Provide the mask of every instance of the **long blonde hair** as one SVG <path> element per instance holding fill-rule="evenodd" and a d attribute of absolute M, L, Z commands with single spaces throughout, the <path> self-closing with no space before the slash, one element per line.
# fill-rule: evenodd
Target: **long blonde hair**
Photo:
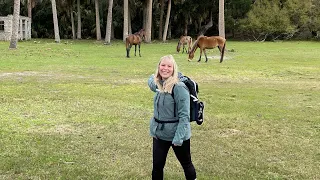
<path fill-rule="evenodd" d="M 171 94 L 172 92 L 173 86 L 179 81 L 178 76 L 178 68 L 177 64 L 174 59 L 172 55 L 167 55 L 162 57 L 161 57 L 155 72 L 154 80 L 157 86 L 161 93 L 162 92 L 166 92 Z M 162 77 L 160 76 L 159 69 L 160 63 L 165 59 L 167 59 L 171 61 L 173 65 L 173 74 L 162 83 L 159 83 L 162 81 Z"/>

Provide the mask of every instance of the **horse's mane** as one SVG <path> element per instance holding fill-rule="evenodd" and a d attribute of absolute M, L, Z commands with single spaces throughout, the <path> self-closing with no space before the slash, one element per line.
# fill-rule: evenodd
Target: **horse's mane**
<path fill-rule="evenodd" d="M 195 42 L 194 43 L 189 53 L 195 53 L 193 52 L 197 49 L 198 45 L 198 42 L 200 38 L 201 37 L 203 36 L 199 36 Z"/>

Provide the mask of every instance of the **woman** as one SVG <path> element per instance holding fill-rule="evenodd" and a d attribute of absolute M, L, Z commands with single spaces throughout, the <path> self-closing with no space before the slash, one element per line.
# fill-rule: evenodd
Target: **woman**
<path fill-rule="evenodd" d="M 148 81 L 148 85 L 152 91 L 156 92 L 154 98 L 154 116 L 150 121 L 150 134 L 153 138 L 153 162 L 152 179 L 154 180 L 158 179 L 163 180 L 163 170 L 166 162 L 166 158 L 170 147 L 172 147 L 176 156 L 183 168 L 185 176 L 187 180 L 196 180 L 196 172 L 191 159 L 190 146 L 191 129 L 190 122 L 190 99 L 188 90 L 184 83 L 178 81 L 178 67 L 172 55 L 168 55 L 161 58 L 156 70 L 155 75 L 151 75 Z M 171 96 L 173 91 L 174 98 Z"/>

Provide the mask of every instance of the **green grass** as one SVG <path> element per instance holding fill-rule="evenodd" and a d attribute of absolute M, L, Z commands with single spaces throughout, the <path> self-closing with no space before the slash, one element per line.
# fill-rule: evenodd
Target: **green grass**
<path fill-rule="evenodd" d="M 187 62 L 187 54 L 176 54 L 175 49 L 177 39 L 165 43 L 155 42 L 141 45 L 142 57 L 134 56 L 134 47 L 131 51 L 131 58 L 126 58 L 125 45 L 120 41 L 116 41 L 110 46 L 92 40 L 70 41 L 64 40 L 59 45 L 50 40 L 36 39 L 28 42 L 18 42 L 18 50 L 8 50 L 9 42 L 0 42 L 0 179 L 151 179 L 152 161 L 152 140 L 149 134 L 149 120 L 152 116 L 153 94 L 147 86 L 147 79 L 154 71 L 161 56 L 172 54 L 178 63 L 180 71 L 197 81 L 200 87 L 199 97 L 206 104 L 204 125 L 198 126 L 192 122 L 192 156 L 199 180 L 226 179 L 320 179 L 320 60 L 320 42 L 248 42 L 228 41 L 225 61 L 220 64 L 218 59 L 210 59 L 206 64 L 203 59 L 198 64 L 199 50 L 192 62 Z M 171 149 L 165 169 L 165 179 L 184 179 L 183 172 Z M 208 57 L 219 56 L 218 49 L 208 50 Z"/>

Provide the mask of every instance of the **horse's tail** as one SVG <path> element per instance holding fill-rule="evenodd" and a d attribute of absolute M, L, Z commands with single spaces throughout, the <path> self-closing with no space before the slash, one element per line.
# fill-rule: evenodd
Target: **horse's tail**
<path fill-rule="evenodd" d="M 129 58 L 130 44 L 130 42 L 129 37 L 126 37 L 126 46 L 127 58 Z"/>
<path fill-rule="evenodd" d="M 176 49 L 179 54 L 180 51 L 180 45 L 181 47 L 180 40 L 177 45 Z"/>
<path fill-rule="evenodd" d="M 130 42 L 129 43 L 129 38 L 127 36 L 126 41 L 126 49 L 128 49 Z"/>
<path fill-rule="evenodd" d="M 225 48 L 226 42 L 226 41 L 225 39 L 223 47 L 221 51 L 221 56 L 220 63 L 222 63 L 224 55 Z"/>

